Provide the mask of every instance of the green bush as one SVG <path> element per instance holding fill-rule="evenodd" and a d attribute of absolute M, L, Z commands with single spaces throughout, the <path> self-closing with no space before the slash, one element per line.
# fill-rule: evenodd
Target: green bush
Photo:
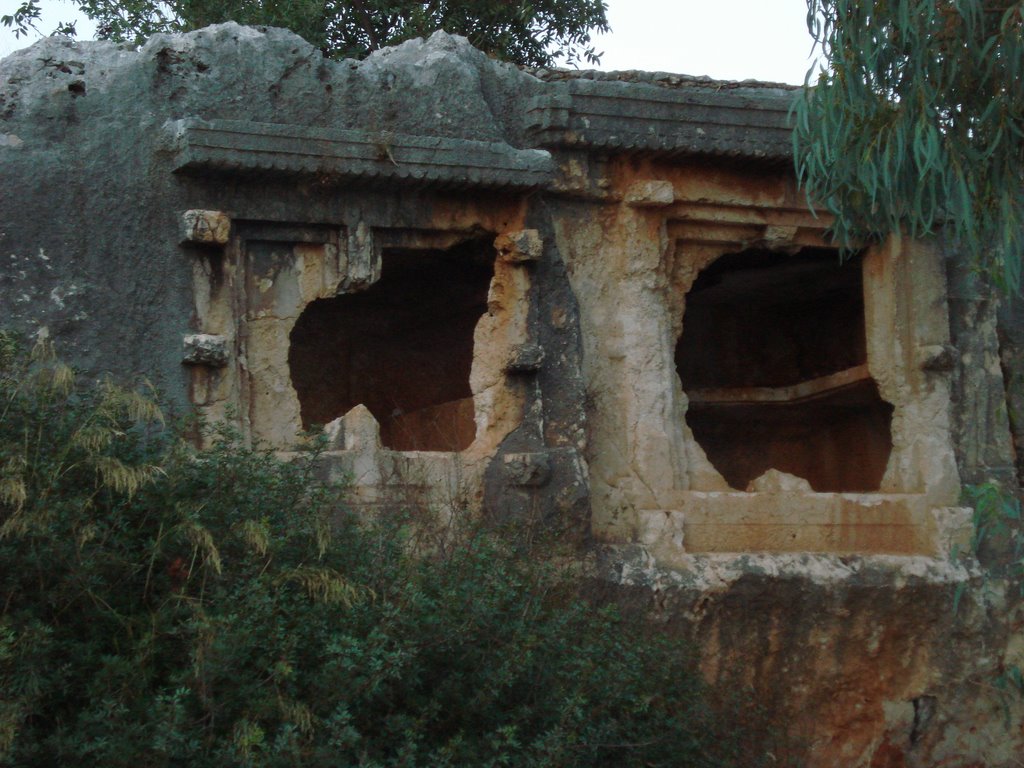
<path fill-rule="evenodd" d="M 468 530 L 442 552 L 413 554 L 409 521 L 387 519 L 362 524 L 343 509 L 339 496 L 313 481 L 316 450 L 288 464 L 221 434 L 215 448 L 197 454 L 164 425 L 153 399 L 105 382 L 85 387 L 42 346 L 30 358 L 0 334 L 0 765 L 23 766 L 716 766 L 759 762 L 738 748 L 711 711 L 686 652 L 586 601 L 556 568 L 481 531 Z"/>

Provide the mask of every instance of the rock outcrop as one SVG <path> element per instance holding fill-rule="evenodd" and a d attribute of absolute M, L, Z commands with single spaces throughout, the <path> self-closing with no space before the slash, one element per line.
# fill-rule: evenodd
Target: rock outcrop
<path fill-rule="evenodd" d="M 973 512 L 960 503 L 962 483 L 1016 480 L 1022 359 L 1013 343 L 1024 327 L 941 243 L 891 240 L 842 265 L 792 177 L 787 116 L 793 90 L 754 82 L 722 83 L 668 74 L 526 71 L 492 61 L 463 39 L 440 33 L 353 61 L 332 62 L 290 32 L 225 24 L 181 36 L 157 35 L 141 48 L 50 38 L 0 61 L 0 293 L 5 325 L 57 338 L 62 352 L 86 370 L 148 375 L 176 408 L 234 422 L 247 438 L 287 451 L 303 427 L 328 425 L 323 479 L 353 481 L 353 502 L 373 513 L 394 504 L 442 517 L 471 513 L 567 537 L 595 567 L 594 584 L 696 643 L 709 680 L 752 692 L 809 766 L 1014 766 L 1024 744 L 1021 702 L 1003 699 L 991 682 L 1023 658 L 1021 603 L 997 553 L 980 563 L 970 551 Z"/>

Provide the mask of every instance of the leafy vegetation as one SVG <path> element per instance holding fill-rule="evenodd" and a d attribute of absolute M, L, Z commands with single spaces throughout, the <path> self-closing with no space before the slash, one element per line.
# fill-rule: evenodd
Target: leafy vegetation
<path fill-rule="evenodd" d="M 1024 237 L 1024 88 L 1024 2 L 999 0 L 808 0 L 808 27 L 829 64 L 796 106 L 795 150 L 798 173 L 810 196 L 835 217 L 834 233 L 842 246 L 852 247 L 902 230 L 914 238 L 932 234 L 944 226 L 973 265 L 1013 291 L 1020 291 Z"/>
<path fill-rule="evenodd" d="M 474 46 L 495 57 L 525 65 L 548 66 L 560 58 L 571 64 L 581 61 L 595 63 L 601 58 L 590 43 L 593 31 L 608 31 L 605 0 L 533 0 L 529 2 L 498 0 L 432 0 L 426 3 L 403 0 L 184 0 L 75 0 L 80 9 L 98 25 L 99 38 L 140 44 L 156 32 L 183 32 L 230 20 L 245 24 L 288 27 L 333 58 L 362 58 L 377 49 L 441 30 L 466 36 Z M 24 34 L 39 18 L 41 0 L 23 0 L 13 13 L 0 17 L 1 22 Z M 74 27 L 64 24 L 58 31 L 74 34 Z"/>
<path fill-rule="evenodd" d="M 985 546 L 994 543 L 1009 550 L 1010 558 L 1004 558 L 1012 569 L 1024 576 L 1024 536 L 1019 528 L 1022 519 L 1021 500 L 1013 491 L 994 481 L 966 487 L 964 495 L 965 501 L 974 510 L 972 548 L 976 553 Z M 1020 586 L 1024 590 L 1024 581 Z"/>
<path fill-rule="evenodd" d="M 420 547 L 422 529 L 397 516 L 365 524 L 345 511 L 337 494 L 315 482 L 316 446 L 287 464 L 264 451 L 245 449 L 222 429 L 214 448 L 196 453 L 174 437 L 151 398 L 106 382 L 86 387 L 42 345 L 28 358 L 8 336 L 0 335 L 0 765 L 153 766 L 716 766 L 760 764 L 737 723 L 718 719 L 684 649 L 579 597 L 578 588 L 536 553 L 517 550 L 502 538 L 469 528 L 440 546 Z"/>

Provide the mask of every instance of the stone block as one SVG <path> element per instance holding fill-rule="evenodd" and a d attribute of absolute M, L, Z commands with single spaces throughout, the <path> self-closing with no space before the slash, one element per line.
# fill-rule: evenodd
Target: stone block
<path fill-rule="evenodd" d="M 543 249 L 543 242 L 538 231 L 530 229 L 503 233 L 497 237 L 494 244 L 500 258 L 510 263 L 525 263 L 537 261 L 541 256 Z"/>
<path fill-rule="evenodd" d="M 551 477 L 551 461 L 547 453 L 542 452 L 507 453 L 503 458 L 505 473 L 508 480 L 513 485 L 529 487 L 539 487 L 545 485 Z"/>
<path fill-rule="evenodd" d="M 584 78 L 574 78 L 532 101 L 528 107 L 527 125 L 541 146 L 641 152 L 664 156 L 677 156 L 683 153 L 768 158 L 790 161 L 792 153 L 791 127 L 789 117 L 794 92 L 788 89 L 746 88 L 734 83 L 730 88 L 661 87 L 653 82 L 630 83 Z"/>
<path fill-rule="evenodd" d="M 227 340 L 224 336 L 207 334 L 192 334 L 184 337 L 183 342 L 184 348 L 182 362 L 191 365 L 201 365 L 218 368 L 225 367 L 228 363 L 230 355 Z"/>
<path fill-rule="evenodd" d="M 343 417 L 338 417 L 324 426 L 324 434 L 327 439 L 327 450 L 344 450 L 344 424 Z"/>
<path fill-rule="evenodd" d="M 379 451 L 381 447 L 379 424 L 371 412 L 364 405 L 360 404 L 352 408 L 341 418 L 342 424 L 341 433 L 343 437 L 345 450 L 358 451 Z"/>
<path fill-rule="evenodd" d="M 706 492 L 682 492 L 673 506 L 685 514 L 686 547 L 688 552 L 808 552 L 850 554 L 868 553 L 906 555 L 932 555 L 936 548 L 935 523 L 923 495 L 810 493 L 795 491 L 776 491 L 764 493 Z"/>
<path fill-rule="evenodd" d="M 932 372 L 951 372 L 959 362 L 959 354 L 954 346 L 947 344 L 935 344 L 933 345 L 924 345 L 918 349 L 921 370 Z"/>
<path fill-rule="evenodd" d="M 670 181 L 648 180 L 644 181 L 637 181 L 630 185 L 626 191 L 624 199 L 627 204 L 634 207 L 664 207 L 672 204 L 675 198 L 673 185 Z"/>
<path fill-rule="evenodd" d="M 972 544 L 974 537 L 974 511 L 968 507 L 942 507 L 931 510 L 935 521 L 935 556 L 942 558 L 955 555 L 959 557 L 973 556 Z"/>
<path fill-rule="evenodd" d="M 534 373 L 541 368 L 544 358 L 544 350 L 539 345 L 526 343 L 514 346 L 504 369 L 507 374 L 515 374 Z"/>
<path fill-rule="evenodd" d="M 346 266 L 338 290 L 342 293 L 366 290 L 379 279 L 382 267 L 381 254 L 375 243 L 373 230 L 365 222 L 361 221 L 349 229 L 347 241 L 347 251 Z"/>
<path fill-rule="evenodd" d="M 674 550 L 678 552 L 684 551 L 685 545 L 685 529 L 684 524 L 685 516 L 679 511 L 656 509 L 658 510 L 638 510 L 638 517 L 641 522 L 639 529 L 639 541 L 656 552 L 665 549 Z"/>
<path fill-rule="evenodd" d="M 806 479 L 774 469 L 770 469 L 750 482 L 747 488 L 747 492 L 771 493 L 786 492 L 794 492 L 811 493 L 812 489 L 810 484 Z"/>
<path fill-rule="evenodd" d="M 230 218 L 224 212 L 205 210 L 187 210 L 182 215 L 182 225 L 181 236 L 182 242 L 216 245 L 224 245 L 228 242 L 230 231 Z"/>

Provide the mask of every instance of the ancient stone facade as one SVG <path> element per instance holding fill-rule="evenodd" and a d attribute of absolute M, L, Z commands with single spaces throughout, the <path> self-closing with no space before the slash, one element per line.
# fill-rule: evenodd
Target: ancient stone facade
<path fill-rule="evenodd" d="M 793 180 L 787 119 L 792 89 L 756 83 L 723 83 L 666 74 L 526 72 L 498 63 L 444 33 L 376 53 L 364 62 L 331 62 L 291 33 L 228 24 L 180 37 L 157 36 L 141 49 L 49 39 L 0 62 L 0 247 L 5 324 L 59 337 L 62 350 L 87 370 L 145 373 L 176 407 L 234 423 L 248 439 L 288 452 L 303 428 L 326 426 L 325 479 L 352 481 L 354 503 L 376 513 L 398 503 L 444 515 L 463 511 L 567 534 L 596 565 L 596 580 L 698 643 L 708 679 L 754 691 L 812 766 L 1011 765 L 1024 739 L 1020 707 L 1011 703 L 1009 726 L 988 681 L 1009 663 L 1024 663 L 1020 613 L 1004 580 L 969 554 L 973 512 L 960 504 L 962 482 L 1016 478 L 1013 381 L 1024 365 L 1012 343 L 1024 327 L 942 244 L 893 239 L 842 263 Z"/>

